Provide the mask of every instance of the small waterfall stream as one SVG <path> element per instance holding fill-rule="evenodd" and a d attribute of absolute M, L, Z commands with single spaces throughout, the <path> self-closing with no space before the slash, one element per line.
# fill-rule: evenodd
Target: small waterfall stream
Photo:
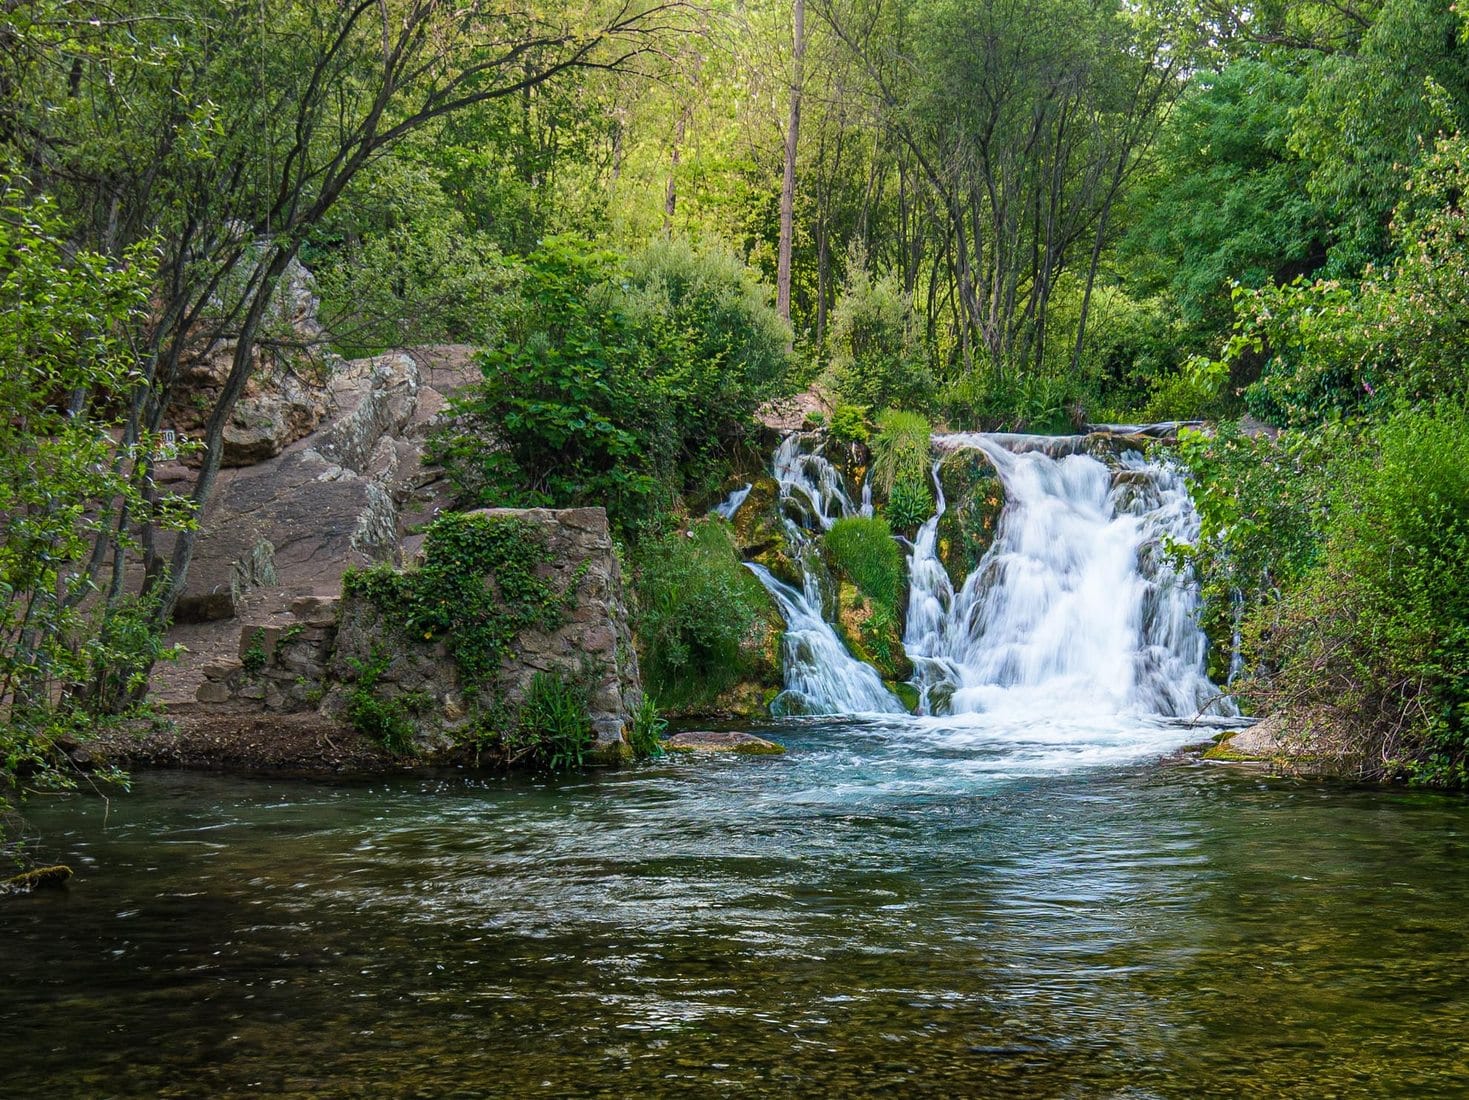
<path fill-rule="evenodd" d="M 1169 541 L 1192 542 L 1199 525 L 1183 477 L 1171 467 L 1125 450 L 1109 465 L 1085 452 L 1081 438 L 972 433 L 935 436 L 938 451 L 970 449 L 982 452 L 1005 486 L 1006 501 L 992 545 L 957 592 L 938 555 L 938 528 L 948 504 L 934 463 L 935 514 L 920 528 L 909 550 L 909 590 L 903 645 L 914 666 L 920 714 L 1012 716 L 1100 714 L 1152 719 L 1236 716 L 1234 705 L 1205 675 L 1206 638 L 1197 623 L 1198 589 L 1168 554 Z M 782 663 L 786 687 L 780 707 L 787 713 L 901 713 L 904 709 L 871 667 L 853 658 L 823 615 L 819 554 L 814 538 L 844 516 L 872 513 L 869 488 L 855 505 L 839 470 L 797 433 L 778 446 L 772 464 L 793 557 L 803 571 L 800 588 L 780 581 L 761 565 L 749 565 L 778 604 L 787 624 Z"/>
<path fill-rule="evenodd" d="M 853 506 L 840 471 L 820 453 L 802 451 L 802 436 L 792 433 L 776 449 L 772 469 L 779 488 L 779 506 L 793 556 L 803 572 L 800 590 L 775 578 L 763 565 L 746 563 L 776 601 L 786 623 L 781 664 L 786 688 L 771 707 L 781 714 L 815 714 L 904 713 L 906 708 L 884 685 L 874 668 L 852 657 L 822 613 L 823 602 L 818 574 L 819 556 L 810 534 L 828 530 L 840 517 L 871 513 L 870 494 L 864 490 L 862 506 Z"/>

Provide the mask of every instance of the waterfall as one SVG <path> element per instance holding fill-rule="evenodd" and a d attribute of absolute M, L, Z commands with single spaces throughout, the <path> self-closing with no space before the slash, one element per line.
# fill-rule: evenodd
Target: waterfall
<path fill-rule="evenodd" d="M 939 474 L 939 463 L 935 462 L 931 473 L 937 510 L 919 529 L 909 556 L 909 596 L 903 645 L 915 669 L 914 685 L 919 691 L 919 713 L 931 714 L 936 703 L 935 689 L 945 690 L 958 680 L 958 666 L 944 656 L 946 631 L 954 609 L 955 594 L 951 580 L 937 554 L 937 529 L 947 506 Z"/>
<path fill-rule="evenodd" d="M 839 518 L 859 514 L 860 507 L 870 508 L 870 494 L 864 490 L 864 506 L 853 506 L 840 471 L 820 453 L 802 451 L 803 436 L 795 433 L 785 438 L 775 452 L 772 470 L 779 487 L 779 505 L 793 558 L 802 572 L 800 590 L 775 578 L 763 565 L 746 563 L 776 601 L 786 623 L 781 660 L 785 689 L 772 706 L 773 711 L 788 714 L 904 713 L 906 707 L 885 687 L 874 668 L 852 657 L 822 613 L 823 602 L 818 572 L 822 567 L 811 533 L 828 530 Z"/>
<path fill-rule="evenodd" d="M 1125 720 L 1237 715 L 1233 703 L 1205 675 L 1206 638 L 1198 625 L 1198 588 L 1170 551 L 1170 544 L 1195 542 L 1200 524 L 1180 472 L 1128 449 L 1104 463 L 1089 453 L 1094 441 L 1084 436 L 1055 437 L 976 433 L 935 436 L 937 451 L 976 450 L 983 454 L 1004 484 L 1006 500 L 990 547 L 957 592 L 938 554 L 938 529 L 948 506 L 936 461 L 931 470 L 937 508 L 908 548 L 909 592 L 902 643 L 914 666 L 920 714 L 1010 716 L 1033 724 L 1038 717 L 1076 729 L 1071 717 L 1108 715 Z M 785 437 L 772 458 L 782 520 L 801 583 L 787 584 L 756 563 L 749 566 L 778 604 L 787 626 L 781 649 L 785 689 L 772 709 L 795 714 L 902 713 L 905 709 L 870 666 L 853 658 L 823 615 L 823 569 L 816 539 L 842 517 L 872 513 L 868 487 L 855 504 L 840 471 L 799 433 Z"/>
<path fill-rule="evenodd" d="M 772 713 L 801 715 L 867 713 L 902 713 L 906 708 L 888 691 L 873 667 L 851 657 L 831 626 L 821 616 L 822 603 L 818 580 L 806 569 L 802 591 L 775 579 L 762 565 L 746 563 L 775 599 L 786 622 L 781 658 L 786 688 L 772 705 Z"/>
<path fill-rule="evenodd" d="M 732 491 L 728 497 L 712 509 L 713 514 L 717 515 L 727 520 L 731 520 L 749 495 L 753 488 L 753 483 L 746 483 L 742 488 Z"/>
<path fill-rule="evenodd" d="M 919 534 L 910 557 L 911 588 L 905 646 L 919 671 L 917 685 L 931 710 L 956 714 L 1006 710 L 1102 709 L 1121 714 L 1190 717 L 1201 712 L 1233 715 L 1234 707 L 1204 675 L 1206 640 L 1197 623 L 1198 591 L 1167 552 L 1168 541 L 1191 542 L 1198 536 L 1198 520 L 1182 477 L 1170 466 L 1149 462 L 1130 450 L 1119 457 L 1117 473 L 1084 452 L 1078 436 L 1057 438 L 968 434 L 935 437 L 939 449 L 977 448 L 991 461 L 1005 487 L 1007 499 L 992 546 L 956 594 L 933 549 L 944 502 Z"/>

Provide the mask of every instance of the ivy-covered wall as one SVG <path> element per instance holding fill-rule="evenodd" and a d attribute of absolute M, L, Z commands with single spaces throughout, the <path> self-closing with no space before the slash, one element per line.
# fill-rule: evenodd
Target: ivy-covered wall
<path fill-rule="evenodd" d="M 325 623 L 321 601 L 300 601 L 303 620 L 290 626 L 243 627 L 239 661 L 223 662 L 200 691 L 200 702 L 246 704 L 277 711 L 311 710 L 354 726 L 395 750 L 429 755 L 462 748 L 483 749 L 513 762 L 521 748 L 555 752 L 555 746 L 527 744 L 526 712 L 565 704 L 596 746 L 617 750 L 643 701 L 640 677 L 626 610 L 620 567 L 603 508 L 495 509 L 443 515 L 429 527 L 415 562 L 403 569 L 379 566 L 349 573 Z"/>

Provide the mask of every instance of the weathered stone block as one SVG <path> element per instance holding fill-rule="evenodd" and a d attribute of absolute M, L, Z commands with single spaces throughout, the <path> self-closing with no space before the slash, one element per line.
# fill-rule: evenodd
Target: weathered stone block
<path fill-rule="evenodd" d="M 198 686 L 196 693 L 196 698 L 198 702 L 206 704 L 220 704 L 228 702 L 231 697 L 231 691 L 225 683 L 208 680 Z"/>

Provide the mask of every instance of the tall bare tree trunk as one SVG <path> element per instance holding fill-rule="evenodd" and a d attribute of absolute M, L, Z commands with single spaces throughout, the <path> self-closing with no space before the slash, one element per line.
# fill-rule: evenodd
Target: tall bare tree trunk
<path fill-rule="evenodd" d="M 804 0 L 794 0 L 794 45 L 789 119 L 785 139 L 784 171 L 780 207 L 780 226 L 777 280 L 777 311 L 788 323 L 791 316 L 791 280 L 794 201 L 798 136 L 804 75 L 804 59 L 806 40 L 804 25 Z"/>

